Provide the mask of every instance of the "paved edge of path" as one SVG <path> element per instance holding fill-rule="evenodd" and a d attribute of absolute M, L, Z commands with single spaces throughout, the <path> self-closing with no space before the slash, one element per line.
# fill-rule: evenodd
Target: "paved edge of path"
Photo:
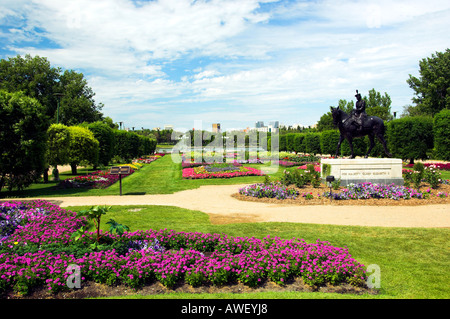
<path fill-rule="evenodd" d="M 303 206 L 284 204 L 276 204 L 248 201 L 242 201 L 232 197 L 242 185 L 211 185 L 178 192 L 173 194 L 151 195 L 95 196 L 80 197 L 76 196 L 70 197 L 46 197 L 38 198 L 53 202 L 62 207 L 75 206 L 108 205 L 151 205 L 174 206 L 203 212 L 212 216 L 226 217 L 229 221 L 241 222 L 246 219 L 257 222 L 284 222 L 356 226 L 389 227 L 450 228 L 450 204 L 411 206 L 375 206 L 311 205 Z M 16 198 L 10 200 L 31 200 L 37 198 Z"/>

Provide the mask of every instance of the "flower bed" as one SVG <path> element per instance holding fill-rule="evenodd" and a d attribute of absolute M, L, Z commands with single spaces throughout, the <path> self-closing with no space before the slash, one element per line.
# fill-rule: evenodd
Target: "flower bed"
<path fill-rule="evenodd" d="M 178 232 L 166 229 L 141 231 L 105 236 L 104 250 L 86 251 L 89 242 L 76 245 L 70 239 L 70 235 L 82 220 L 77 220 L 72 212 L 63 210 L 49 203 L 41 202 L 44 213 L 24 224 L 32 223 L 32 227 L 17 228 L 12 235 L 2 241 L 0 248 L 0 293 L 4 293 L 12 290 L 24 294 L 37 287 L 46 287 L 51 293 L 69 289 L 66 281 L 71 273 L 67 266 L 77 265 L 81 273 L 81 282 L 93 281 L 109 285 L 124 285 L 135 288 L 139 288 L 156 280 L 169 288 L 182 280 L 194 287 L 205 285 L 226 285 L 237 281 L 254 288 L 267 280 L 283 285 L 292 278 L 302 278 L 305 283 L 312 286 L 319 286 L 328 284 L 337 285 L 345 283 L 364 287 L 366 278 L 364 266 L 356 261 L 345 248 L 334 247 L 327 242 L 306 243 L 303 239 L 295 239 L 285 240 L 268 236 L 262 239 L 251 237 L 232 237 L 227 235 Z M 22 214 L 34 216 L 36 212 L 33 208 L 35 204 L 5 203 L 1 206 L 22 210 Z M 47 233 L 47 240 L 35 239 Z M 65 229 L 62 237 L 60 229 Z"/>
<path fill-rule="evenodd" d="M 438 188 L 433 188 L 428 184 L 424 184 L 419 190 L 409 187 L 393 185 L 383 185 L 367 183 L 350 185 L 346 187 L 333 188 L 330 199 L 330 187 L 324 184 L 315 187 L 306 183 L 295 183 L 285 184 L 277 182 L 273 182 L 266 185 L 258 184 L 248 185 L 240 189 L 237 193 L 232 196 L 240 200 L 264 202 L 278 204 L 276 203 L 299 205 L 329 205 L 331 200 L 334 205 L 357 205 L 380 206 L 411 206 L 435 204 L 449 204 L 450 184 L 448 181 L 443 181 Z M 271 194 L 282 194 L 278 197 Z M 283 196 L 283 194 L 289 194 L 288 196 Z"/>
<path fill-rule="evenodd" d="M 426 167 L 432 167 L 441 170 L 450 170 L 450 163 L 424 163 L 422 164 Z M 414 164 L 406 164 L 405 167 L 412 168 L 414 167 Z"/>
<path fill-rule="evenodd" d="M 183 178 L 190 179 L 195 179 L 218 178 L 230 178 L 244 176 L 260 176 L 264 175 L 262 171 L 254 168 L 241 166 L 241 164 L 235 163 L 234 164 L 217 165 L 206 165 L 204 164 L 200 166 L 183 168 L 182 174 Z"/>
<path fill-rule="evenodd" d="M 296 198 L 299 194 L 298 190 L 290 189 L 280 183 L 273 183 L 269 184 L 257 183 L 258 184 L 248 185 L 243 187 L 239 189 L 239 194 L 259 198 L 274 198 L 279 199 Z"/>
<path fill-rule="evenodd" d="M 113 184 L 119 180 L 119 174 L 112 174 L 108 171 L 102 171 L 100 170 L 89 174 L 66 179 L 61 181 L 58 185 L 58 187 L 63 188 L 99 188 L 101 189 L 106 188 Z M 122 178 L 131 175 L 135 171 L 132 167 L 130 170 L 130 174 L 122 174 Z"/>
<path fill-rule="evenodd" d="M 377 184 L 367 182 L 365 183 L 351 184 L 346 188 L 345 188 L 339 193 L 332 193 L 333 199 L 339 200 L 358 199 L 367 199 L 374 198 L 385 199 L 383 198 L 395 200 L 416 198 L 420 199 L 425 198 L 427 194 L 408 187 L 400 186 L 393 184 L 389 185 Z M 323 196 L 329 197 L 329 193 L 324 193 Z"/>
<path fill-rule="evenodd" d="M 143 157 L 138 158 L 133 160 L 132 162 L 135 163 L 145 164 L 149 164 L 166 155 L 164 154 L 166 153 L 156 153 L 156 154 Z"/>

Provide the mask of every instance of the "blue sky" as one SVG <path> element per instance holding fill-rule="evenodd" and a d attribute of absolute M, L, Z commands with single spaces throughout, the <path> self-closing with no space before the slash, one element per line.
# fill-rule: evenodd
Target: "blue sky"
<path fill-rule="evenodd" d="M 27 54 L 47 57 L 51 64 L 83 73 L 96 94 L 95 100 L 104 104 L 103 113 L 117 122 L 122 121 L 126 127 L 145 128 L 162 127 L 168 123 L 182 132 L 202 122 L 202 128 L 210 131 L 212 123 L 220 123 L 225 130 L 253 127 L 256 121 L 278 121 L 286 125 L 312 125 L 340 99 L 353 100 L 356 88 L 365 96 L 370 89 L 388 93 L 392 100 L 392 110 L 400 114 L 404 106 L 410 104 L 413 93 L 406 82 L 410 74 L 417 76 L 419 61 L 438 51 L 443 51 L 449 46 L 450 2 L 434 0 L 422 1 L 347 1 L 343 0 L 315 1 L 228 0 L 206 1 L 171 0 L 149 1 L 114 0 L 2 0 L 0 6 L 0 59 Z"/>

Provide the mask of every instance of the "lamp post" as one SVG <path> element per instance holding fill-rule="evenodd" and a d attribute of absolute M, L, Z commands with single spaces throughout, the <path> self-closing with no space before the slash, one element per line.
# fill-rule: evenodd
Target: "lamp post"
<path fill-rule="evenodd" d="M 330 188 L 330 202 L 332 199 L 332 182 L 335 181 L 335 177 L 330 175 L 331 176 L 327 176 L 326 179 L 327 184 Z"/>
<path fill-rule="evenodd" d="M 65 95 L 62 93 L 54 93 L 54 95 L 58 98 L 57 109 L 57 124 L 59 124 L 59 110 L 61 97 Z"/>
<path fill-rule="evenodd" d="M 64 94 L 62 93 L 54 93 L 54 96 L 56 96 L 58 100 L 57 101 L 57 124 L 59 124 L 59 115 L 60 101 L 62 96 L 64 96 Z M 53 170 L 52 173 L 54 181 L 59 181 L 59 172 L 57 168 L 57 165 L 55 165 Z"/>

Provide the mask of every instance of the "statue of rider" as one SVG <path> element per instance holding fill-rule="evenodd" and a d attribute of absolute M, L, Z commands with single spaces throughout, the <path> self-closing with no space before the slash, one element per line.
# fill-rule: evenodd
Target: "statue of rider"
<path fill-rule="evenodd" d="M 367 114 L 366 115 L 365 109 L 366 107 L 365 100 L 361 98 L 361 94 L 356 89 L 356 94 L 355 96 L 357 100 L 356 105 L 356 107 L 351 113 L 353 121 L 354 122 L 356 123 L 358 128 L 357 127 L 358 132 L 363 130 L 363 126 L 364 120 Z"/>

